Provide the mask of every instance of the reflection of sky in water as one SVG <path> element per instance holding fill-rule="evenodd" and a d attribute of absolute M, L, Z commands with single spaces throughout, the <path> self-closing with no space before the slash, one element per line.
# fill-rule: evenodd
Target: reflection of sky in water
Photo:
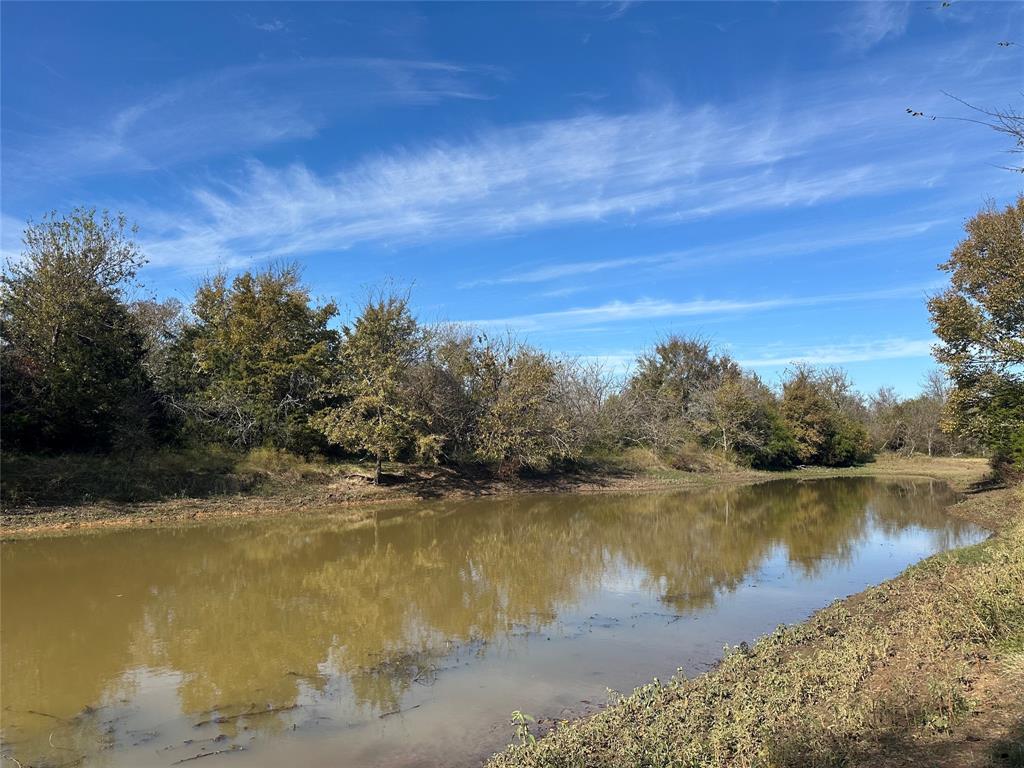
<path fill-rule="evenodd" d="M 938 512 L 950 496 L 937 484 L 861 480 L 767 485 L 699 493 L 614 497 L 539 497 L 419 506 L 413 519 L 381 514 L 376 525 L 345 526 L 330 518 L 279 519 L 253 523 L 114 533 L 4 544 L 3 556 L 3 665 L 5 753 L 57 762 L 82 754 L 86 766 L 165 766 L 201 752 L 225 752 L 202 760 L 205 767 L 239 759 L 232 751 L 244 750 L 246 766 L 471 764 L 509 740 L 507 717 L 512 708 L 550 717 L 584 712 L 604 702 L 606 687 L 624 691 L 655 676 L 666 678 L 680 665 L 691 675 L 711 666 L 725 645 L 748 640 L 889 577 L 934 551 L 978 540 L 981 533 Z"/>

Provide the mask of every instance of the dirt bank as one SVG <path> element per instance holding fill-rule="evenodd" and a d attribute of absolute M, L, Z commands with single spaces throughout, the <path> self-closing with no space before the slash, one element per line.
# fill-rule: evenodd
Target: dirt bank
<path fill-rule="evenodd" d="M 473 477 L 447 470 L 391 465 L 382 486 L 373 486 L 368 474 L 356 466 L 326 471 L 279 472 L 264 483 L 247 483 L 257 490 L 243 493 L 226 493 L 138 502 L 101 501 L 71 504 L 38 503 L 6 506 L 0 515 L 0 538 L 48 534 L 94 528 L 151 526 L 214 518 L 234 518 L 288 514 L 296 511 L 333 513 L 355 521 L 366 516 L 373 505 L 444 499 L 534 493 L 640 492 L 746 484 L 787 477 L 806 478 L 837 476 L 918 476 L 944 480 L 960 491 L 985 473 L 987 465 L 982 459 L 910 458 L 884 456 L 867 465 L 846 469 L 807 468 L 779 474 L 740 469 L 714 472 L 688 472 L 675 470 L 614 468 L 530 478 L 504 480 L 491 477 Z"/>

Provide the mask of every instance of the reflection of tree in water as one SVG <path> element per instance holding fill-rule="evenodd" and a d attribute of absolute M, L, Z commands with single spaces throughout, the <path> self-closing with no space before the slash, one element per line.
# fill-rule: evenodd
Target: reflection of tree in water
<path fill-rule="evenodd" d="M 94 743 L 103 737 L 95 716 L 86 707 L 96 707 L 109 696 L 130 697 L 131 683 L 122 673 L 132 666 L 131 639 L 143 632 L 142 604 L 146 601 L 144 582 L 135 581 L 123 571 L 97 558 L 90 536 L 0 543 L 0 685 L 4 707 L 2 718 L 4 742 L 24 742 L 54 764 L 66 762 L 71 750 L 77 751 L 80 743 Z"/>
<path fill-rule="evenodd" d="M 117 694 L 113 686 L 133 666 L 176 669 L 184 676 L 178 692 L 183 712 L 194 715 L 234 706 L 240 713 L 257 698 L 261 706 L 286 707 L 324 693 L 332 676 L 347 681 L 357 702 L 382 713 L 396 710 L 408 688 L 432 675 L 454 648 L 475 647 L 511 634 L 538 630 L 598 586 L 608 570 L 623 565 L 641 572 L 649 588 L 679 612 L 709 606 L 718 591 L 733 588 L 778 548 L 784 548 L 791 562 L 811 575 L 823 563 L 846 559 L 872 523 L 892 533 L 912 524 L 944 531 L 950 522 L 935 511 L 950 498 L 943 487 L 916 482 L 839 481 L 785 482 L 689 494 L 537 497 L 446 505 L 415 517 L 380 520 L 354 527 L 308 518 L 19 542 L 3 552 L 3 682 L 5 701 L 66 717 Z M 288 719 L 264 716 L 259 728 L 285 727 Z M 223 723 L 225 733 L 242 721 Z"/>

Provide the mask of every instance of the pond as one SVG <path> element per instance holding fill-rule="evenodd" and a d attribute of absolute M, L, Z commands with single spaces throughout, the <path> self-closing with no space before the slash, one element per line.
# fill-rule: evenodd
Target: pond
<path fill-rule="evenodd" d="M 608 689 L 626 692 L 656 676 L 702 673 L 720 657 L 724 645 L 748 640 L 895 575 L 922 557 L 984 538 L 984 532 L 942 513 L 952 494 L 943 484 L 926 481 L 851 479 L 779 481 L 738 488 L 636 495 L 557 495 L 415 504 L 379 510 L 358 525 L 327 514 L 92 533 L 4 542 L 0 559 L 0 681 L 3 751 L 27 766 L 189 766 L 201 755 L 200 766 L 396 766 L 475 765 L 511 740 L 510 712 L 517 709 L 545 719 L 585 714 L 607 702 Z"/>

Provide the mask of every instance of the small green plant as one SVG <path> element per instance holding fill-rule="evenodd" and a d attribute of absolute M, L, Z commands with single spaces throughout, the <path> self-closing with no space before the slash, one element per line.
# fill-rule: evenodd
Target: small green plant
<path fill-rule="evenodd" d="M 530 723 L 536 722 L 535 718 L 519 710 L 516 710 L 511 713 L 510 723 L 514 728 L 514 737 L 520 746 L 531 745 L 535 744 L 537 740 L 533 733 L 530 730 Z"/>

